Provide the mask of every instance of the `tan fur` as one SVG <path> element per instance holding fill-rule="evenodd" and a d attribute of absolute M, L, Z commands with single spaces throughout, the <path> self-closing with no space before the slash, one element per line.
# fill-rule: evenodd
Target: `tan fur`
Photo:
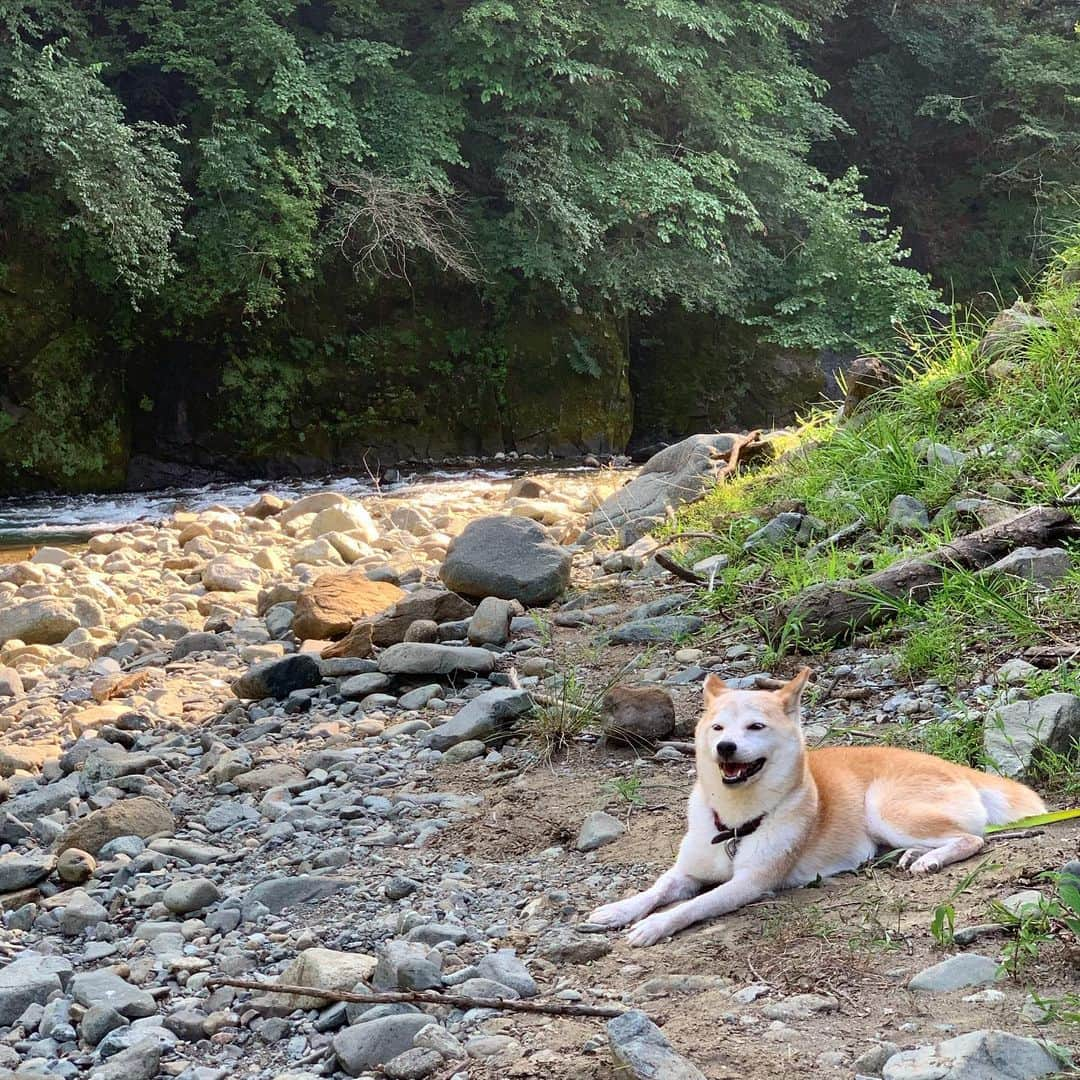
<path fill-rule="evenodd" d="M 1021 784 L 909 750 L 884 747 L 805 749 L 798 704 L 811 672 L 806 668 L 777 692 L 733 691 L 713 675 L 706 680 L 704 709 L 695 734 L 698 779 L 688 805 L 688 828 L 675 866 L 645 892 L 596 910 L 591 920 L 610 927 L 634 923 L 627 935 L 632 944 L 646 945 L 699 920 L 733 910 L 773 889 L 803 885 L 817 878 L 855 868 L 883 848 L 905 848 L 900 865 L 914 873 L 934 872 L 981 850 L 984 827 L 1041 812 L 1045 808 L 1037 793 Z M 735 828 L 762 816 L 759 828 L 733 845 L 715 844 L 716 820 Z M 725 784 L 724 763 L 738 775 Z M 660 912 L 655 909 L 678 900 L 685 901 Z"/>

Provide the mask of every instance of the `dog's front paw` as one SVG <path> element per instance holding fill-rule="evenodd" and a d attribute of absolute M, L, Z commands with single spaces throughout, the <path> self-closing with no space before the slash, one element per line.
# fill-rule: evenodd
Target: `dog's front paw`
<path fill-rule="evenodd" d="M 667 913 L 657 913 L 639 921 L 626 932 L 626 939 L 632 947 L 648 947 L 671 935 L 679 928 L 673 921 Z"/>
<path fill-rule="evenodd" d="M 937 855 L 933 852 L 929 852 L 924 854 L 912 861 L 908 867 L 910 873 L 914 875 L 930 874 L 939 872 L 942 868 L 942 864 Z"/>
<path fill-rule="evenodd" d="M 913 869 L 913 865 L 919 860 L 926 855 L 929 849 L 924 847 L 915 847 L 904 850 L 901 854 L 897 864 L 900 869 Z"/>
<path fill-rule="evenodd" d="M 593 911 L 588 920 L 591 924 L 611 928 L 620 928 L 633 921 L 634 915 L 632 907 L 628 901 L 620 901 L 604 905 Z"/>

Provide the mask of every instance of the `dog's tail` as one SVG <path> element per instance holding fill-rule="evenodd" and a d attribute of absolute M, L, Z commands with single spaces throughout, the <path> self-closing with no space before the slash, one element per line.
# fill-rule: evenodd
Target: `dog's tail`
<path fill-rule="evenodd" d="M 1046 812 L 1046 807 L 1041 797 L 1029 787 L 1007 778 L 985 773 L 977 773 L 975 783 L 987 814 L 987 823 L 993 825 L 1007 824 L 1012 821 Z"/>

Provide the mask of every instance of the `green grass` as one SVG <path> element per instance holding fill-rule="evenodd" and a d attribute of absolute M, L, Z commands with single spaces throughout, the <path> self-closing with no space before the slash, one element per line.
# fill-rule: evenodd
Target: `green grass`
<path fill-rule="evenodd" d="M 1063 284 L 1061 269 L 1080 249 L 1078 240 L 1036 286 L 1034 305 L 1051 326 L 1033 331 L 987 356 L 978 348 L 987 324 L 972 316 L 906 339 L 903 353 L 886 360 L 900 376 L 897 386 L 874 395 L 853 419 L 838 425 L 833 408 L 819 408 L 778 441 L 783 460 L 740 474 L 685 510 L 661 532 L 666 536 L 689 531 L 714 533 L 715 541 L 693 541 L 672 550 L 687 563 L 720 552 L 732 560 L 708 592 L 699 593 L 696 607 L 764 628 L 765 616 L 780 602 L 819 582 L 858 577 L 950 541 L 960 526 L 944 514 L 924 536 L 893 536 L 885 529 L 890 501 L 902 493 L 925 502 L 932 517 L 954 498 L 986 498 L 1015 510 L 1057 499 L 1080 480 L 1080 283 Z M 902 670 L 914 678 L 933 677 L 947 683 L 973 675 L 1030 644 L 1080 640 L 1080 567 L 1051 592 L 971 574 L 951 574 L 928 603 L 880 601 L 892 605 L 890 624 L 903 634 L 898 648 Z M 744 553 L 745 538 L 768 519 L 770 506 L 782 500 L 798 500 L 832 532 L 861 519 L 868 528 L 855 541 L 811 555 L 805 549 Z M 915 447 L 922 440 L 939 442 L 968 455 L 959 468 L 927 463 Z M 790 626 L 765 641 L 773 658 L 805 645 L 798 626 Z"/>

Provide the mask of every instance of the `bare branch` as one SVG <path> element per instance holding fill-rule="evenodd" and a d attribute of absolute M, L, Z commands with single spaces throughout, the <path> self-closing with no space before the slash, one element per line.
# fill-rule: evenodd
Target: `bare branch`
<path fill-rule="evenodd" d="M 393 178 L 362 172 L 349 179 L 341 178 L 333 181 L 330 199 L 333 209 L 330 227 L 331 242 L 353 266 L 357 276 L 365 274 L 409 280 L 407 266 L 409 256 L 424 252 L 440 269 L 470 281 L 481 280 L 482 272 L 459 213 L 458 199 L 433 189 L 408 185 Z"/>

